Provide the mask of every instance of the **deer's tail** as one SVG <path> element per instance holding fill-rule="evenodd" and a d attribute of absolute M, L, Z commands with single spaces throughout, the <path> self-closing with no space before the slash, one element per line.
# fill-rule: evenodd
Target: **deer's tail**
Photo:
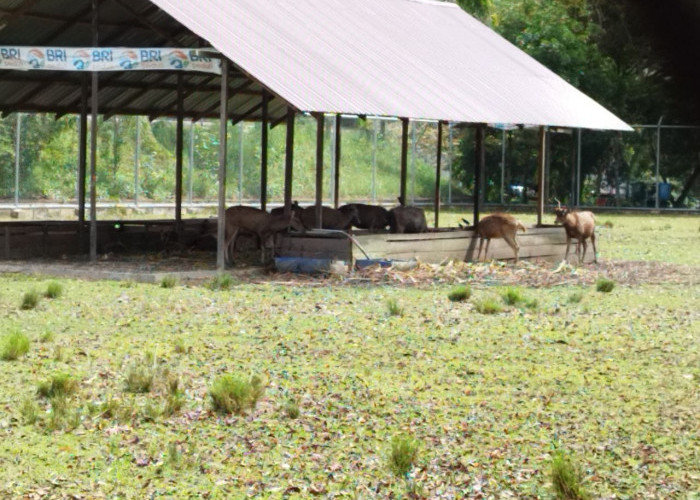
<path fill-rule="evenodd" d="M 522 223 L 518 221 L 517 224 L 517 229 L 518 229 L 523 232 L 526 232 L 526 228 L 525 227 Z"/>

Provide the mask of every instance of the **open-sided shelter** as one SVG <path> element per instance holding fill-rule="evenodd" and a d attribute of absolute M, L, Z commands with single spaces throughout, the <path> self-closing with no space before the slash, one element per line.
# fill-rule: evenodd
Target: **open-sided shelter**
<path fill-rule="evenodd" d="M 263 120 L 262 203 L 265 207 L 266 147 L 268 127 L 287 121 L 288 146 L 284 203 L 291 204 L 293 115 L 304 111 L 315 115 L 319 124 L 316 203 L 319 211 L 322 197 L 323 125 L 326 114 L 397 117 L 403 121 L 401 195 L 405 195 L 408 121 L 415 119 L 468 123 L 476 127 L 478 165 L 483 166 L 483 131 L 491 123 L 600 129 L 631 130 L 624 122 L 453 4 L 424 0 L 205 0 L 192 2 L 177 0 L 0 0 L 0 111 L 4 114 L 20 111 L 81 114 L 80 196 L 79 231 L 86 225 L 87 114 L 133 114 L 178 117 L 176 184 L 176 224 L 181 225 L 182 187 L 182 120 L 219 116 L 223 123 L 244 120 Z M 31 47 L 40 50 L 59 47 L 83 47 L 99 57 L 101 47 L 127 47 L 146 58 L 151 48 L 214 49 L 220 54 L 223 75 L 168 70 L 91 72 L 89 67 L 76 71 L 17 71 L 2 63 L 13 54 Z M 221 131 L 218 266 L 223 266 L 223 219 L 225 184 L 225 126 Z M 97 254 L 94 176 L 91 176 L 91 255 Z M 94 170 L 94 139 L 90 147 Z M 544 203 L 540 189 L 540 217 Z M 478 218 L 478 205 L 475 201 L 475 223 Z M 543 181 L 543 170 L 540 166 L 540 185 Z"/>

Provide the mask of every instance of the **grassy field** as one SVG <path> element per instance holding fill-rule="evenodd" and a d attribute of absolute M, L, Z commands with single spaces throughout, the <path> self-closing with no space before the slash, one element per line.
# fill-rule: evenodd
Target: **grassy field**
<path fill-rule="evenodd" d="M 582 486 L 594 498 L 697 499 L 700 480 L 699 398 L 700 366 L 700 285 L 661 283 L 630 286 L 619 282 L 609 294 L 578 281 L 545 288 L 524 287 L 513 290 L 474 278 L 486 265 L 466 268 L 457 280 L 471 287 L 472 297 L 462 302 L 447 299 L 457 285 L 422 280 L 410 287 L 384 283 L 351 284 L 335 279 L 280 284 L 275 275 L 260 283 L 235 283 L 230 289 L 214 290 L 205 285 L 166 287 L 125 282 L 88 282 L 10 275 L 0 276 L 0 498 L 556 498 L 551 485 L 551 461 L 558 451 L 566 452 L 580 467 Z M 698 218 L 602 216 L 599 252 L 605 259 L 660 260 L 698 270 Z M 256 405 L 239 415 L 214 411 L 209 389 L 224 374 L 260 378 L 265 389 Z M 413 465 L 400 475 L 391 464 L 393 437 L 408 436 L 419 444 Z M 21 338 L 30 341 L 25 354 Z M 512 272 L 531 270 L 524 264 Z"/>

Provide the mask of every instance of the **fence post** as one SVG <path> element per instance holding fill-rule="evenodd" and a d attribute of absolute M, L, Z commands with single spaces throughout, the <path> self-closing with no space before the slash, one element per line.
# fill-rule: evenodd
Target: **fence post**
<path fill-rule="evenodd" d="M 656 156 L 656 191 L 655 208 L 658 210 L 660 207 L 660 161 L 661 131 L 661 124 L 664 116 L 661 116 L 657 124 L 657 133 Z"/>
<path fill-rule="evenodd" d="M 372 168 L 371 187 L 371 191 L 372 203 L 376 203 L 377 200 L 376 195 L 376 180 L 377 158 L 377 149 L 378 129 L 379 123 L 377 119 L 373 119 L 373 135 L 372 158 Z"/>
<path fill-rule="evenodd" d="M 139 180 L 140 158 L 140 126 L 141 120 L 139 116 L 136 116 L 136 133 L 135 142 L 134 165 L 134 203 L 136 207 L 138 207 L 139 199 Z"/>
<path fill-rule="evenodd" d="M 452 204 L 452 191 L 453 157 L 453 126 L 452 122 L 449 122 L 448 129 L 448 140 L 449 144 L 448 163 L 448 205 L 451 206 Z"/>
<path fill-rule="evenodd" d="M 15 152 L 15 191 L 14 195 L 15 201 L 15 205 L 18 206 L 19 204 L 19 184 L 20 168 L 21 132 L 21 113 L 17 113 L 16 135 Z"/>

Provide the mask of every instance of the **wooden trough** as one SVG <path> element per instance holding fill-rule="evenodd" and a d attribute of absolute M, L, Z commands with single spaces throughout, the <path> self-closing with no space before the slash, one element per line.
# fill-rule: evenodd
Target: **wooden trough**
<path fill-rule="evenodd" d="M 364 251 L 373 259 L 409 260 L 414 258 L 426 263 L 438 263 L 451 260 L 466 261 L 476 261 L 479 239 L 473 230 L 444 229 L 418 234 L 402 234 L 357 232 L 352 234 L 361 249 L 348 238 L 340 234 L 306 234 L 296 233 L 280 234 L 277 243 L 277 255 L 284 257 L 299 257 L 319 259 L 334 259 L 350 262 L 356 259 L 365 259 Z M 521 259 L 543 259 L 553 261 L 563 260 L 566 249 L 566 238 L 564 229 L 560 226 L 527 227 L 527 233 L 518 233 L 517 240 L 520 247 L 519 255 Z M 514 260 L 513 250 L 501 239 L 492 239 L 486 260 Z M 592 262 L 594 257 L 590 243 L 585 262 Z M 574 261 L 575 244 L 573 241 L 568 260 Z"/>

